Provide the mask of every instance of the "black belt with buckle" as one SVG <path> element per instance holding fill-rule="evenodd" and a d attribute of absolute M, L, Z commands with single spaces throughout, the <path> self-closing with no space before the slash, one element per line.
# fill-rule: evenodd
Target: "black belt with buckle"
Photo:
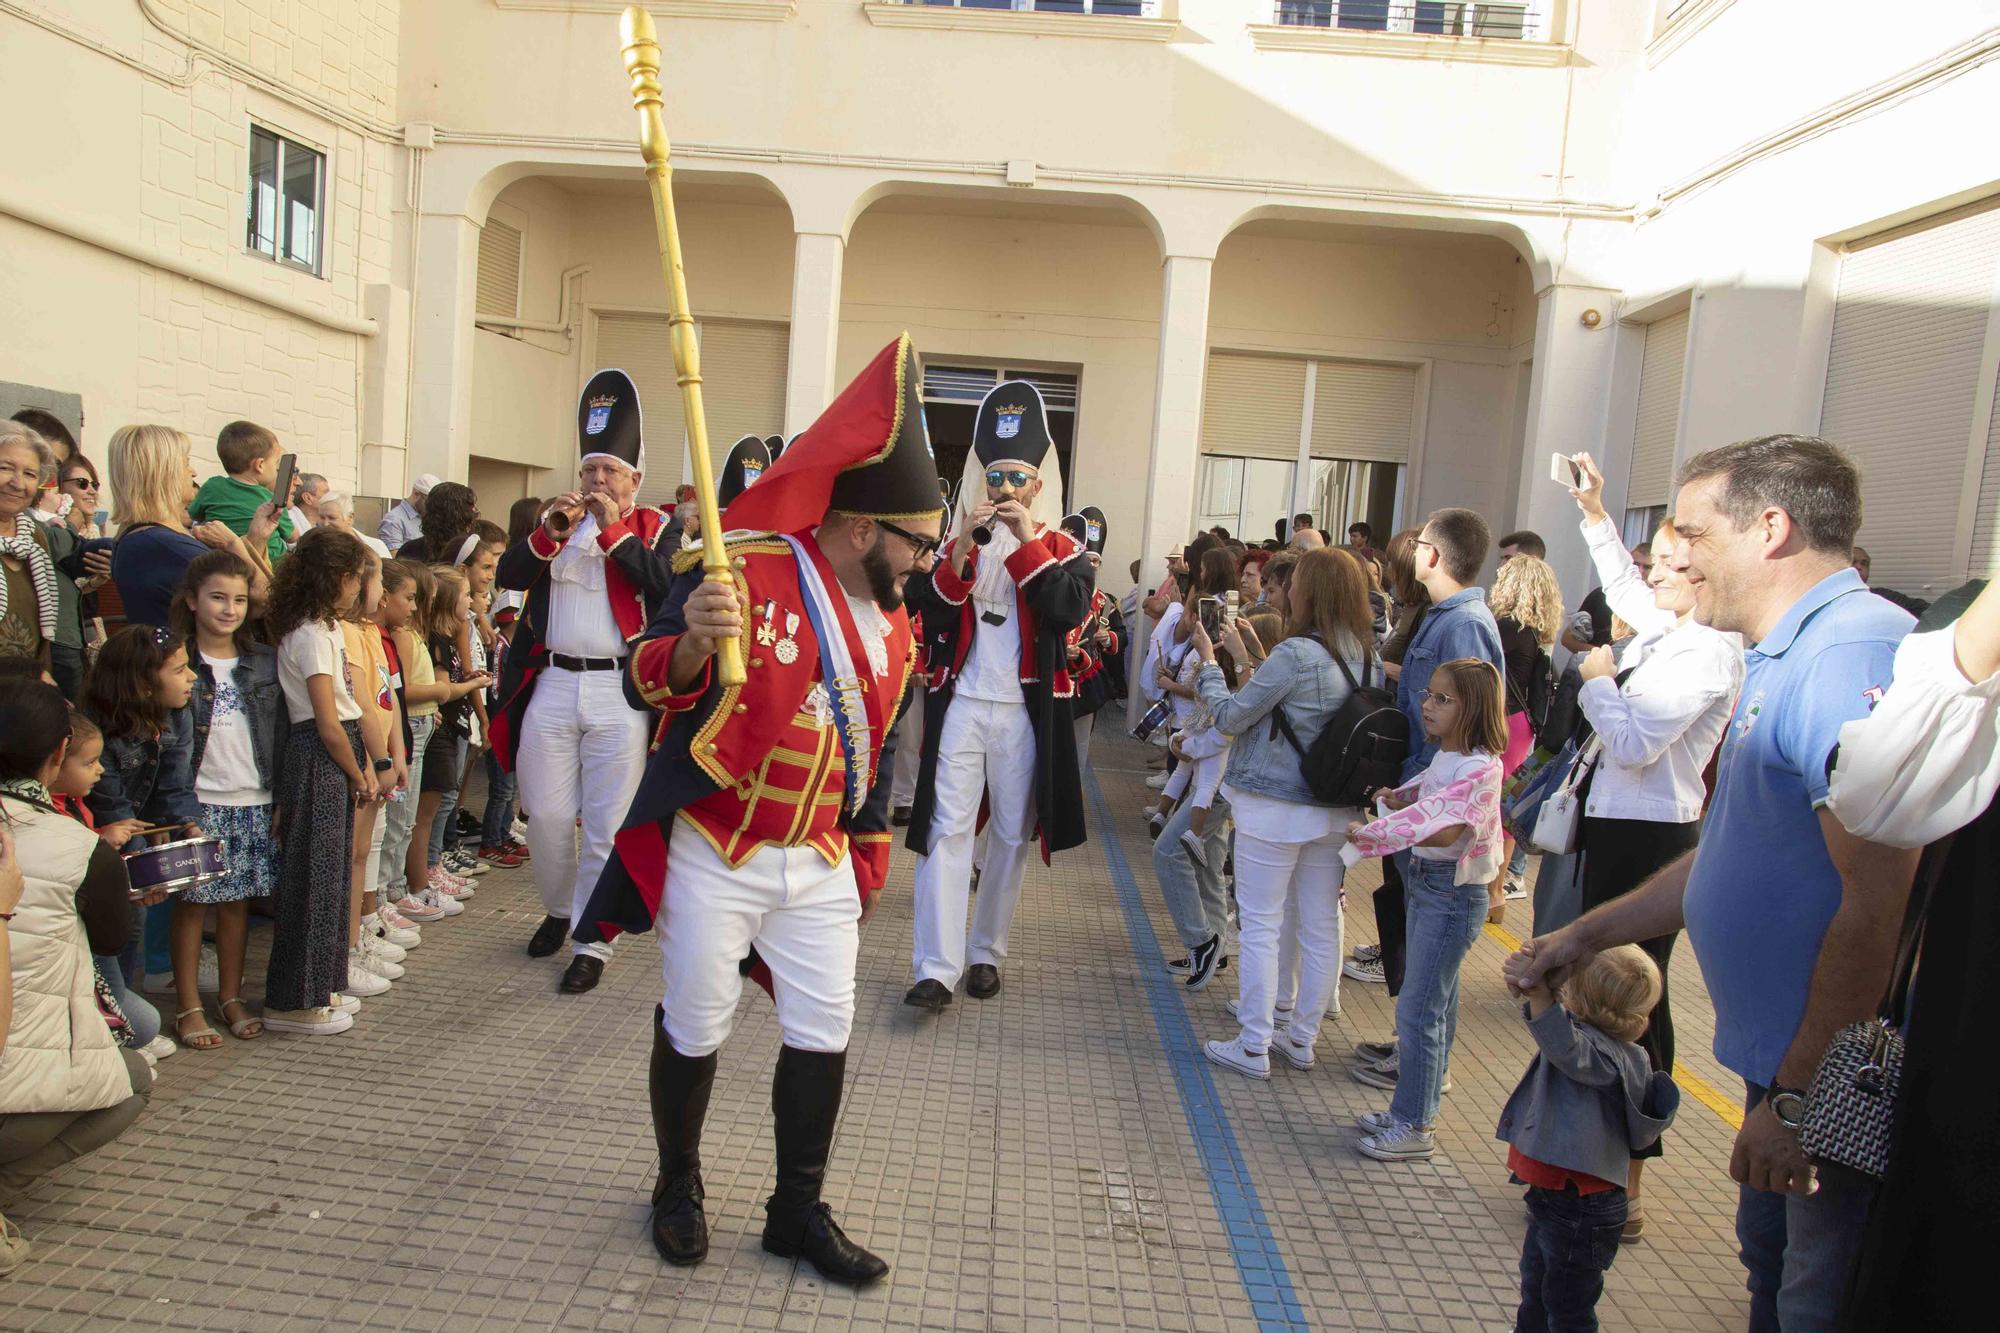
<path fill-rule="evenodd" d="M 578 657 L 553 652 L 548 655 L 551 664 L 562 669 L 575 672 L 613 671 L 622 670 L 625 664 L 624 658 L 602 658 Z"/>

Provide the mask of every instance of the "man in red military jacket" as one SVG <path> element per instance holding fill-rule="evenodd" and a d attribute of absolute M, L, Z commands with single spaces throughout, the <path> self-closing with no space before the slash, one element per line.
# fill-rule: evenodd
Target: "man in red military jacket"
<path fill-rule="evenodd" d="M 694 1265 L 708 1252 L 698 1145 L 720 1048 L 729 1033 L 741 991 L 740 962 L 755 961 L 774 996 L 784 1039 L 772 1085 L 778 1185 L 766 1204 L 765 1250 L 807 1259 L 829 1280 L 860 1284 L 880 1278 L 888 1265 L 844 1236 L 820 1196 L 840 1100 L 854 1001 L 858 931 L 886 877 L 890 850 L 887 801 L 896 720 L 914 673 L 915 649 L 903 603 L 903 581 L 933 556 L 943 516 L 918 396 L 921 373 L 907 335 L 890 345 L 727 511 L 732 580 L 706 582 L 695 551 L 677 558 L 678 582 L 632 657 L 627 684 L 636 699 L 666 714 L 653 757 L 577 935 L 582 940 L 659 926 L 666 995 L 654 1018 L 650 1089 L 660 1164 L 650 1229 L 656 1248 L 669 1263 Z M 719 642 L 739 639 L 746 659 L 746 684 L 723 687 L 711 662 Z"/>
<path fill-rule="evenodd" d="M 934 1013 L 949 1004 L 961 974 L 972 998 L 996 996 L 1030 843 L 1038 837 L 1043 857 L 1085 841 L 1083 805 L 1071 710 L 1075 692 L 1066 640 L 1088 615 L 1095 578 L 1083 545 L 1059 528 L 1062 482 L 1041 396 L 1029 381 L 1004 381 L 988 393 L 977 414 L 953 537 L 927 575 L 911 580 L 910 601 L 924 621 L 927 685 L 923 759 L 906 844 L 917 853 L 912 985 L 904 1002 Z M 988 841 L 970 931 L 967 926 L 975 833 L 984 809 Z"/>
<path fill-rule="evenodd" d="M 499 587 L 527 593 L 504 668 L 492 739 L 503 764 L 518 774 L 523 807 L 528 811 L 531 864 L 546 916 L 526 948 L 530 957 L 549 956 L 562 946 L 573 916 L 596 884 L 620 820 L 643 774 L 653 715 L 644 706 L 628 703 L 620 686 L 632 644 L 660 605 L 671 581 L 664 514 L 636 502 L 645 459 L 641 406 L 636 388 L 622 370 L 605 369 L 592 376 L 578 403 L 579 488 L 553 500 L 542 524 L 503 553 L 496 572 Z M 611 953 L 609 944 L 575 941 L 559 989 L 574 995 L 596 987 Z M 579 817 L 582 825 L 581 855 L 575 838 Z"/>

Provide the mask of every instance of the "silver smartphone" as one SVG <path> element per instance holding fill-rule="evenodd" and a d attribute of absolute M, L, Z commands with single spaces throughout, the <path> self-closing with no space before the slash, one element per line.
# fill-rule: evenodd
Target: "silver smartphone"
<path fill-rule="evenodd" d="M 1580 467 L 1572 457 L 1555 452 L 1551 457 L 1550 478 L 1562 485 L 1574 489 L 1581 489 L 1584 478 Z"/>

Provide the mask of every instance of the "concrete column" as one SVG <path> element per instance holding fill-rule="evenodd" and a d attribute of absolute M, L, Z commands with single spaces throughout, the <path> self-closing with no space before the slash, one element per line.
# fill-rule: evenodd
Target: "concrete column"
<path fill-rule="evenodd" d="M 410 333 L 412 370 L 409 411 L 408 470 L 411 476 L 430 471 L 444 480 L 467 481 L 471 440 L 474 324 L 479 226 L 463 214 L 424 214 L 419 230 L 415 312 Z"/>
<path fill-rule="evenodd" d="M 1550 454 L 1602 453 L 1612 392 L 1617 291 L 1597 287 L 1553 286 L 1538 296 L 1537 329 L 1520 475 L 1522 480 L 1512 526 L 1531 529 L 1544 537 L 1568 607 L 1572 610 L 1595 579 L 1579 526 L 1580 515 L 1567 490 L 1550 479 Z M 1586 310 L 1596 310 L 1600 317 L 1593 328 L 1583 322 Z"/>
<path fill-rule="evenodd" d="M 785 430 L 788 438 L 812 424 L 840 387 L 835 381 L 845 240 L 838 234 L 799 232 L 796 237 L 788 364 Z"/>
<path fill-rule="evenodd" d="M 1208 323 L 1212 257 L 1169 254 L 1164 263 L 1159 346 L 1152 439 L 1141 542 L 1141 588 L 1149 591 L 1159 584 L 1168 552 L 1189 541 L 1198 464 L 1200 421 L 1208 342 Z M 1140 657 L 1135 653 L 1128 674 L 1136 696 Z M 1133 628 L 1135 650 L 1143 653 L 1144 635 Z"/>

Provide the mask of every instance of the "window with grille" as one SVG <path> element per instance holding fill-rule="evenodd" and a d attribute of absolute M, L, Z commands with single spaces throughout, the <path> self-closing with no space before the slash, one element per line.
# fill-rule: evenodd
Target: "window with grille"
<path fill-rule="evenodd" d="M 324 210 L 325 155 L 255 124 L 251 128 L 247 239 L 248 248 L 274 261 L 318 275 L 321 270 L 321 220 Z"/>

